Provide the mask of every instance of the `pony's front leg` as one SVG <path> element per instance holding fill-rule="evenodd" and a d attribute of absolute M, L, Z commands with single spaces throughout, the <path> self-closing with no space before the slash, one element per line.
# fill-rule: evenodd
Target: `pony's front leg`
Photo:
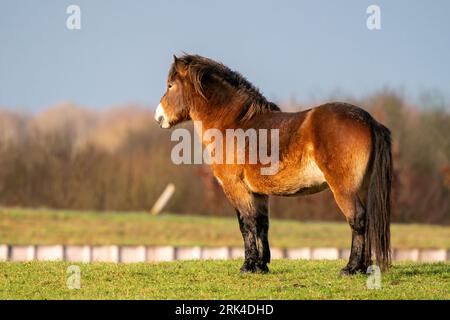
<path fill-rule="evenodd" d="M 245 252 L 245 260 L 240 272 L 269 272 L 267 265 L 270 261 L 270 252 L 268 240 L 268 229 L 269 225 L 268 208 L 268 196 L 253 194 L 246 188 L 244 184 L 235 180 L 231 184 L 223 183 L 224 192 L 236 210 L 240 228 L 244 242 Z"/>
<path fill-rule="evenodd" d="M 265 272 L 269 271 L 267 264 L 270 263 L 271 254 L 268 239 L 269 222 L 268 201 L 268 196 L 254 194 L 257 209 L 256 212 L 256 223 L 257 231 L 256 229 L 257 237 L 257 246 L 259 255 L 259 259 L 257 267 L 260 271 Z"/>
<path fill-rule="evenodd" d="M 256 224 L 256 220 L 254 216 L 250 216 L 245 213 L 242 213 L 238 210 L 236 210 L 239 223 L 240 230 L 244 241 L 244 249 L 245 259 L 244 263 L 240 269 L 241 272 L 256 272 L 259 259 L 259 252 L 257 246 L 257 240 L 256 235 L 257 231 Z"/>

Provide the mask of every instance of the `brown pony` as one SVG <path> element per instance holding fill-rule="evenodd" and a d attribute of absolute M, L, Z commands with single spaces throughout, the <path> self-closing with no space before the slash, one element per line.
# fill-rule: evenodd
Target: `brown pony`
<path fill-rule="evenodd" d="M 162 128 L 168 128 L 187 120 L 201 121 L 204 129 L 214 128 L 224 133 L 226 129 L 279 129 L 279 171 L 272 175 L 260 175 L 261 163 L 253 164 L 244 163 L 212 164 L 212 171 L 222 186 L 227 197 L 236 210 L 240 228 L 245 243 L 245 260 L 240 272 L 267 272 L 270 255 L 268 236 L 269 219 L 268 210 L 268 195 L 287 196 L 311 194 L 330 188 L 352 231 L 351 253 L 348 264 L 340 273 L 344 275 L 365 271 L 372 262 L 373 254 L 382 269 L 387 269 L 390 264 L 390 212 L 391 174 L 392 168 L 390 131 L 372 118 L 370 114 L 358 107 L 345 103 L 329 103 L 301 112 L 289 113 L 281 112 L 277 105 L 268 101 L 257 89 L 238 73 L 213 60 L 195 55 L 185 55 L 179 58 L 175 57 L 168 76 L 167 89 L 156 111 L 155 118 Z"/>

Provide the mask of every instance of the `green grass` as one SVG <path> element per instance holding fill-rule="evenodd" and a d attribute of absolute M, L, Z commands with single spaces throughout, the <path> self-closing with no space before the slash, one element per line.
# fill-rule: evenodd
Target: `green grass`
<path fill-rule="evenodd" d="M 341 260 L 335 261 L 308 261 L 276 260 L 271 263 L 271 272 L 267 274 L 240 274 L 238 270 L 242 261 L 233 260 L 229 261 L 190 261 L 153 264 L 109 264 L 105 263 L 79 264 L 81 271 L 81 289 L 72 291 L 66 287 L 67 276 L 66 269 L 70 264 L 65 262 L 39 262 L 19 263 L 5 262 L 0 264 L 0 299 L 225 299 L 450 299 L 450 263 L 424 264 L 394 264 L 393 268 L 381 277 L 381 289 L 371 290 L 366 287 L 367 276 L 362 274 L 350 277 L 341 277 L 337 274 L 345 262 Z"/>
<path fill-rule="evenodd" d="M 187 246 L 191 245 L 210 246 L 242 246 L 242 240 L 235 217 L 225 218 L 171 215 L 163 215 L 155 217 L 145 213 L 83 212 L 71 211 L 11 209 L 3 208 L 0 212 L 0 243 L 17 244 L 75 244 L 166 245 Z M 270 229 L 270 242 L 272 246 L 281 247 L 311 247 L 328 246 L 345 248 L 350 245 L 350 231 L 347 223 L 317 222 L 304 222 L 272 219 Z M 392 246 L 398 248 L 450 248 L 450 226 L 443 226 L 408 224 L 392 224 Z"/>

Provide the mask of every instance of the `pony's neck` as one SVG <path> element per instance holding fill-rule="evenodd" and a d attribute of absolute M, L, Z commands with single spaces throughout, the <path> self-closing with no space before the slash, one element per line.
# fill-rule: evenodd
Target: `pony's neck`
<path fill-rule="evenodd" d="M 193 121 L 201 122 L 204 129 L 216 129 L 223 131 L 227 129 L 239 127 L 239 117 L 246 100 L 241 97 L 237 96 L 232 98 L 226 103 L 220 103 L 208 102 L 202 99 L 195 104 L 195 108 L 191 111 L 190 116 Z"/>

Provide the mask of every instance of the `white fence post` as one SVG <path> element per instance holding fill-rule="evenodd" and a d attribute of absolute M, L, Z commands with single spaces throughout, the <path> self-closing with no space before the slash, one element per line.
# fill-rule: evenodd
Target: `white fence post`
<path fill-rule="evenodd" d="M 0 246 L 0 261 L 4 261 L 8 260 L 8 246 L 3 244 L 1 245 Z"/>
<path fill-rule="evenodd" d="M 35 246 L 29 246 L 19 245 L 17 246 L 11 246 L 11 253 L 10 260 L 13 261 L 30 261 L 35 259 Z"/>
<path fill-rule="evenodd" d="M 160 213 L 172 196 L 175 190 L 175 185 L 171 183 L 167 185 L 167 186 L 163 192 L 155 203 L 150 212 L 152 215 L 156 215 Z"/>

